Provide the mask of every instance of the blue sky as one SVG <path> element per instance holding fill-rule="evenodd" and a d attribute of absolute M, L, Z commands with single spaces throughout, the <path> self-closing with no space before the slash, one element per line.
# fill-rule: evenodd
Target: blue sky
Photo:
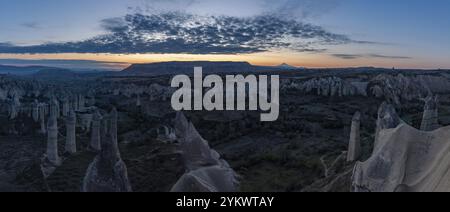
<path fill-rule="evenodd" d="M 277 1 L 261 0 L 78 0 L 0 0 L 0 58 L 33 59 L 86 59 L 125 62 L 146 62 L 182 59 L 247 60 L 253 63 L 264 64 L 274 64 L 286 62 L 296 65 L 317 67 L 348 66 L 363 66 L 368 65 L 389 67 L 450 68 L 450 13 L 450 0 L 283 0 Z"/>

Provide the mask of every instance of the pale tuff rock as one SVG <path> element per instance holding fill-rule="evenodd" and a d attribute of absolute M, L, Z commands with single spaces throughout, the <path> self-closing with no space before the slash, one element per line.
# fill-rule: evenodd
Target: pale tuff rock
<path fill-rule="evenodd" d="M 115 96 L 122 95 L 129 98 L 139 95 L 141 97 L 145 95 L 149 96 L 152 101 L 156 101 L 159 100 L 163 101 L 171 98 L 172 94 L 177 90 L 169 86 L 164 86 L 154 83 L 149 85 L 123 84 L 114 84 L 107 88 L 101 88 L 100 92 L 110 93 Z"/>
<path fill-rule="evenodd" d="M 19 115 L 21 103 L 20 104 L 20 100 L 18 96 L 13 96 L 12 100 L 10 101 L 9 108 L 9 116 L 10 120 L 16 119 L 18 115 Z"/>
<path fill-rule="evenodd" d="M 163 126 L 157 129 L 157 140 L 158 140 L 164 143 L 171 143 L 176 141 L 177 139 L 175 132 L 173 129 L 166 126 Z"/>
<path fill-rule="evenodd" d="M 84 109 L 80 110 L 77 112 L 80 122 L 79 124 L 82 130 L 88 132 L 90 132 L 94 114 L 95 114 L 98 109 L 97 107 L 84 107 Z"/>
<path fill-rule="evenodd" d="M 32 108 L 32 117 L 35 122 L 39 122 L 39 104 L 37 100 L 36 99 L 33 103 Z"/>
<path fill-rule="evenodd" d="M 228 169 L 218 166 L 212 166 L 210 167 L 206 167 L 191 171 L 183 175 L 173 187 L 171 192 L 237 192 L 236 183 L 235 174 L 232 170 Z"/>
<path fill-rule="evenodd" d="M 181 113 L 177 113 L 175 124 L 176 134 L 182 150 L 185 164 L 188 170 L 194 170 L 200 167 L 204 166 L 215 165 L 219 163 L 219 159 L 212 152 L 207 141 L 202 138 L 197 131 L 192 123 L 188 121 L 186 117 Z"/>
<path fill-rule="evenodd" d="M 393 105 L 386 103 L 388 102 L 383 102 L 378 111 L 378 117 L 376 125 L 377 126 L 376 130 L 375 139 L 375 146 L 376 146 L 378 142 L 378 138 L 381 131 L 387 129 L 392 129 L 403 123 L 403 122 L 398 115 Z"/>
<path fill-rule="evenodd" d="M 78 96 L 75 96 L 74 98 L 73 96 L 72 107 L 75 111 L 78 111 L 80 109 L 79 106 L 79 100 Z"/>
<path fill-rule="evenodd" d="M 59 103 L 55 98 L 53 98 L 50 103 L 49 109 L 50 115 L 50 116 L 54 116 L 57 120 L 60 116 L 60 112 Z"/>
<path fill-rule="evenodd" d="M 38 106 L 39 110 L 39 117 L 40 127 L 40 131 L 42 134 L 46 134 L 47 132 L 46 126 L 45 123 L 46 112 L 45 110 L 46 106 L 45 104 L 41 104 Z"/>
<path fill-rule="evenodd" d="M 368 96 L 367 90 L 368 86 L 369 83 L 367 82 L 351 82 L 350 84 L 355 87 L 358 94 L 364 96 Z"/>
<path fill-rule="evenodd" d="M 65 117 L 67 117 L 69 114 L 71 110 L 71 108 L 69 100 L 65 99 L 63 102 L 62 109 L 62 115 Z"/>
<path fill-rule="evenodd" d="M 136 106 L 139 107 L 142 105 L 141 100 L 141 98 L 139 94 L 138 93 L 136 100 Z"/>
<path fill-rule="evenodd" d="M 117 112 L 114 108 L 108 118 L 110 120 L 107 132 L 105 132 L 105 128 L 103 128 L 101 143 L 101 150 L 99 154 L 89 166 L 83 182 L 82 191 L 85 192 L 131 192 L 132 190 L 128 178 L 127 169 L 125 164 L 122 160 L 120 154 L 117 141 Z"/>
<path fill-rule="evenodd" d="M 66 140 L 65 149 L 66 153 L 73 154 L 75 154 L 77 151 L 76 138 L 76 114 L 72 109 L 69 113 L 68 117 L 66 119 Z"/>
<path fill-rule="evenodd" d="M 78 110 L 83 110 L 85 107 L 86 103 L 85 96 L 80 94 L 79 96 L 78 94 Z"/>
<path fill-rule="evenodd" d="M 352 162 L 357 160 L 360 156 L 361 151 L 360 130 L 361 116 L 360 112 L 358 112 L 354 114 L 352 121 L 351 129 L 350 138 L 347 156 L 347 162 Z"/>
<path fill-rule="evenodd" d="M 419 75 L 415 77 L 415 78 L 423 84 L 427 85 L 427 87 L 434 93 L 450 92 L 450 82 L 448 78 L 449 77 L 430 75 Z"/>
<path fill-rule="evenodd" d="M 90 131 L 93 118 L 93 114 L 88 112 L 81 112 L 79 113 L 80 121 L 80 125 L 82 130 L 88 132 Z"/>
<path fill-rule="evenodd" d="M 406 124 L 403 123 L 395 128 L 382 130 L 379 134 L 378 142 L 372 155 L 367 161 L 356 164 L 353 175 L 353 191 L 360 192 L 437 192 L 450 191 L 450 187 L 449 183 L 450 179 L 449 167 L 450 161 L 450 128 L 448 127 L 439 129 L 432 132 L 426 132 L 418 130 Z"/>
<path fill-rule="evenodd" d="M 387 101 L 397 106 L 401 105 L 402 101 L 410 101 L 414 99 L 419 99 L 430 94 L 431 91 L 428 84 L 416 77 L 405 77 L 404 75 L 400 74 L 396 76 L 384 74 L 380 74 L 369 82 L 369 90 L 371 91 L 371 95 L 379 98 L 383 98 Z"/>
<path fill-rule="evenodd" d="M 332 77 L 316 78 L 303 82 L 298 82 L 291 80 L 289 80 L 282 84 L 282 89 L 297 89 L 304 93 L 307 93 L 322 96 L 374 96 L 385 100 L 396 106 L 400 106 L 402 102 L 420 99 L 425 97 L 434 92 L 438 93 L 450 91 L 450 83 L 449 79 L 443 76 L 424 75 L 410 76 L 406 76 L 402 74 L 395 75 L 381 74 L 368 81 L 354 81 L 342 79 L 338 77 Z"/>
<path fill-rule="evenodd" d="M 360 92 L 360 90 L 364 90 L 364 88 L 358 88 L 354 86 L 350 83 L 340 78 L 336 77 L 330 77 L 326 78 L 315 78 L 299 84 L 293 83 L 284 88 L 295 88 L 300 90 L 305 93 L 310 93 L 314 92 L 320 96 L 337 96 L 341 97 L 346 96 L 365 95 L 367 92 Z"/>
<path fill-rule="evenodd" d="M 8 98 L 8 92 L 5 90 L 0 88 L 0 100 L 4 101 L 5 100 Z"/>
<path fill-rule="evenodd" d="M 353 171 L 352 184 L 353 191 L 358 192 L 421 192 L 444 191 L 450 191 L 450 174 L 446 171 L 449 169 L 450 147 L 450 128 L 443 128 L 430 132 L 420 131 L 404 123 L 395 112 L 394 106 L 383 103 L 379 111 L 375 144 L 372 156 L 365 162 L 361 162 L 357 163 Z M 424 108 L 433 110 L 435 107 L 436 98 L 428 98 L 431 102 Z"/>
<path fill-rule="evenodd" d="M 238 190 L 238 182 L 236 174 L 226 161 L 223 160 L 218 153 L 210 148 L 208 144 L 199 134 L 191 122 L 190 123 L 182 113 L 178 113 L 175 122 L 176 133 L 179 140 L 183 156 L 187 171 L 172 188 L 171 192 L 194 192 L 198 191 L 207 192 L 230 192 Z"/>
<path fill-rule="evenodd" d="M 96 111 L 93 116 L 92 126 L 91 133 L 91 137 L 89 147 L 90 150 L 95 152 L 99 152 L 101 149 L 101 145 L 100 130 L 102 117 L 98 111 Z"/>
<path fill-rule="evenodd" d="M 377 97 L 375 98 L 380 98 L 384 97 L 384 93 L 382 88 L 380 86 L 376 85 L 372 87 L 371 86 L 370 90 L 373 96 Z"/>
<path fill-rule="evenodd" d="M 56 166 L 60 164 L 60 159 L 58 153 L 58 127 L 57 123 L 56 112 L 54 111 L 55 105 L 52 105 L 52 110 L 50 114 L 51 114 L 48 121 L 47 126 L 48 133 L 47 137 L 47 151 L 46 155 L 47 159 L 51 164 Z"/>
<path fill-rule="evenodd" d="M 428 96 L 427 98 L 423 99 L 425 103 L 423 117 L 420 129 L 424 131 L 432 131 L 437 129 L 440 127 L 438 121 L 438 101 L 439 101 L 437 96 Z"/>

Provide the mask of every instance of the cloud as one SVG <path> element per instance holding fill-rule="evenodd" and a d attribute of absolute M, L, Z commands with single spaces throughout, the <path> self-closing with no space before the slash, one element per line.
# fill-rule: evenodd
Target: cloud
<path fill-rule="evenodd" d="M 332 54 L 333 57 L 337 57 L 337 58 L 349 60 L 353 59 L 364 58 L 374 58 L 391 59 L 413 59 L 412 57 L 402 56 L 395 56 L 376 54 Z"/>
<path fill-rule="evenodd" d="M 411 57 L 403 56 L 393 56 L 385 55 L 375 54 L 371 54 L 368 56 L 375 58 L 393 59 L 412 59 Z"/>
<path fill-rule="evenodd" d="M 14 45 L 12 43 L 8 42 L 0 42 L 0 47 L 11 47 Z"/>
<path fill-rule="evenodd" d="M 88 60 L 52 60 L 48 59 L 44 60 L 12 59 L 0 59 L 0 65 L 25 66 L 43 66 L 61 68 L 76 70 L 121 70 L 130 64 L 125 63 L 113 62 L 108 62 Z"/>
<path fill-rule="evenodd" d="M 299 52 L 317 52 L 325 50 L 324 45 L 336 45 L 357 42 L 344 35 L 336 34 L 328 31 L 319 26 L 314 25 L 295 20 L 273 15 L 263 15 L 251 17 L 216 16 L 204 16 L 181 12 L 169 12 L 146 15 L 137 13 L 120 18 L 105 19 L 100 24 L 108 33 L 84 41 L 61 43 L 52 43 L 30 46 L 0 46 L 0 53 L 118 53 L 122 54 L 145 53 L 179 53 L 202 54 L 233 54 L 262 52 L 277 49 L 287 49 Z"/>
<path fill-rule="evenodd" d="M 355 59 L 363 57 L 365 55 L 351 54 L 332 54 L 332 56 L 342 59 Z"/>
<path fill-rule="evenodd" d="M 26 23 L 22 23 L 21 26 L 25 28 L 34 29 L 39 29 L 42 27 L 38 24 L 40 23 L 34 22 L 24 22 Z"/>

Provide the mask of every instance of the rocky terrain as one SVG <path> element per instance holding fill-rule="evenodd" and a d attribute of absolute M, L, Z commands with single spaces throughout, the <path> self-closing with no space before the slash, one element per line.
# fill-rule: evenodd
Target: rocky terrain
<path fill-rule="evenodd" d="M 8 74 L 0 77 L 0 146 L 0 191 L 186 191 L 302 191 L 306 192 L 367 191 L 434 191 L 444 187 L 446 174 L 443 170 L 448 168 L 446 147 L 447 129 L 440 127 L 450 125 L 450 71 L 394 70 L 369 68 L 309 70 L 259 70 L 265 74 L 279 74 L 281 78 L 280 117 L 276 122 L 260 122 L 258 112 L 192 111 L 181 114 L 171 110 L 170 101 L 174 89 L 169 87 L 171 75 L 164 74 L 163 64 L 151 65 L 133 66 L 121 73 L 102 74 L 43 71 L 26 76 Z M 248 64 L 226 64 L 221 72 Z M 416 156 L 424 149 L 429 150 L 427 154 Z M 181 63 L 177 66 L 191 67 L 190 63 Z M 417 165 L 424 168 L 419 170 L 409 168 Z M 403 149 L 403 154 L 397 154 L 396 149 Z M 148 71 L 160 74 L 141 74 Z M 379 158 L 390 158 L 386 162 Z"/>

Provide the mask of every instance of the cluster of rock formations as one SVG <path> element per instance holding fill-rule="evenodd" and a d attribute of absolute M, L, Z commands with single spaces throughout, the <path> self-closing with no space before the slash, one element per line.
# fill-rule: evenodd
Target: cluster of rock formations
<path fill-rule="evenodd" d="M 171 189 L 172 192 L 233 192 L 238 191 L 238 182 L 236 174 L 226 161 L 222 159 L 219 153 L 209 147 L 208 143 L 199 134 L 192 123 L 188 121 L 186 117 L 182 113 L 178 113 L 175 122 L 176 133 L 180 144 L 186 169 L 186 172 Z"/>
<path fill-rule="evenodd" d="M 175 90 L 169 86 L 163 86 L 159 84 L 154 83 L 147 85 L 139 85 L 133 83 L 129 84 L 114 84 L 102 87 L 97 89 L 99 92 L 111 94 L 115 96 L 122 95 L 128 98 L 136 97 L 136 105 L 140 107 L 142 103 L 141 96 L 148 96 L 151 101 L 166 101 L 170 99 Z"/>
<path fill-rule="evenodd" d="M 447 77 L 430 75 L 424 75 L 406 76 L 402 74 L 395 75 L 381 74 L 373 78 L 367 80 L 359 79 L 344 79 L 337 77 L 332 77 L 314 78 L 306 81 L 292 80 L 282 83 L 282 89 L 296 89 L 303 93 L 312 94 L 320 96 L 340 97 L 349 96 L 367 96 L 379 98 L 389 102 L 395 106 L 399 106 L 404 101 L 418 100 L 428 96 L 433 93 L 450 92 L 450 82 Z"/>
<path fill-rule="evenodd" d="M 380 108 L 378 114 L 377 127 L 373 152 L 370 158 L 364 162 L 357 162 L 354 168 L 352 180 L 352 191 L 357 192 L 424 192 L 449 191 L 450 172 L 448 172 L 450 161 L 450 127 L 438 128 L 437 101 L 437 97 L 428 96 L 425 101 L 424 113 L 421 130 L 416 129 L 402 121 L 396 112 L 394 106 L 387 103 L 383 103 Z M 349 151 L 355 152 L 354 147 L 350 145 Z M 351 144 L 354 136 L 352 134 Z"/>
<path fill-rule="evenodd" d="M 291 84 L 285 85 L 284 88 L 294 88 L 299 90 L 305 93 L 313 93 L 319 96 L 336 96 L 341 97 L 345 96 L 366 95 L 362 92 L 357 87 L 346 81 L 340 78 L 336 77 L 329 77 L 325 78 L 315 78 L 302 83 L 298 84 L 292 81 Z"/>
<path fill-rule="evenodd" d="M 369 90 L 371 95 L 379 98 L 383 98 L 387 101 L 397 106 L 398 105 L 405 101 L 410 101 L 414 99 L 419 99 L 425 97 L 429 95 L 433 92 L 425 81 L 423 81 L 421 77 L 407 77 L 401 74 L 395 76 L 383 74 L 372 79 L 369 85 Z"/>

